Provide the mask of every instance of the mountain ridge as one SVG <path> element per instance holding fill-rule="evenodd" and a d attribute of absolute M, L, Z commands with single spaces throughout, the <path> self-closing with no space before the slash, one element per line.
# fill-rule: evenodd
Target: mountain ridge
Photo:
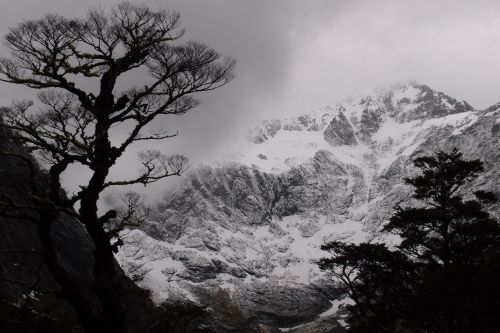
<path fill-rule="evenodd" d="M 411 191 L 401 180 L 415 172 L 410 162 L 413 157 L 431 153 L 439 149 L 449 150 L 457 145 L 468 159 L 482 157 L 486 172 L 472 185 L 482 189 L 498 191 L 500 175 L 500 108 L 494 106 L 481 111 L 426 86 L 413 84 L 397 85 L 395 89 L 379 92 L 375 96 L 353 99 L 308 115 L 279 121 L 268 121 L 252 131 L 248 142 L 220 162 L 199 165 L 191 170 L 177 189 L 156 209 L 153 218 L 140 230 L 126 231 L 123 237 L 127 243 L 117 257 L 124 267 L 130 264 L 142 265 L 146 272 L 142 285 L 152 290 L 157 300 L 175 297 L 199 300 L 199 289 L 226 288 L 240 305 L 244 314 L 258 322 L 287 327 L 313 320 L 332 307 L 331 301 L 342 296 L 326 275 L 317 268 L 315 261 L 324 254 L 318 247 L 325 242 L 333 240 L 360 241 L 383 241 L 396 245 L 398 238 L 379 232 L 396 205 L 411 202 Z M 311 301 L 306 305 L 297 301 L 297 292 Z M 259 308 L 267 303 L 265 311 Z"/>

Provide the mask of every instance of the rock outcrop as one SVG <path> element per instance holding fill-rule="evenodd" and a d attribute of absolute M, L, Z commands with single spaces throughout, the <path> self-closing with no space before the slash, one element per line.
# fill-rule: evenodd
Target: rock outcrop
<path fill-rule="evenodd" d="M 48 269 L 41 252 L 42 248 L 36 225 L 28 220 L 20 218 L 8 218 L 0 214 L 0 331 L 12 333 L 21 332 L 83 332 L 71 306 L 58 295 L 60 287 Z M 94 285 L 93 274 L 94 267 L 93 258 L 93 244 L 83 227 L 77 220 L 63 214 L 53 225 L 52 232 L 61 266 L 82 292 L 99 310 L 99 306 L 92 290 Z M 15 201 L 16 205 L 22 206 L 30 203 L 26 196 L 35 186 L 43 196 L 47 177 L 46 172 L 37 167 L 35 160 L 20 146 L 7 138 L 2 130 L 0 137 L 0 188 L 2 195 L 7 195 Z M 130 279 L 123 275 L 123 302 L 127 317 L 127 322 L 130 332 L 143 332 L 146 326 L 150 324 L 153 305 L 145 292 L 137 287 Z M 10 212 L 16 214 L 34 214 L 28 209 L 19 209 Z M 5 151 L 16 155 L 5 155 Z"/>
<path fill-rule="evenodd" d="M 329 125 L 324 132 L 324 136 L 325 140 L 334 146 L 343 145 L 353 145 L 357 144 L 356 136 L 355 135 L 354 130 L 347 119 L 344 115 L 342 111 L 339 110 L 338 115 L 332 119 Z M 369 117 L 373 117 L 373 113 L 366 113 L 366 117 L 362 119 L 362 121 Z"/>

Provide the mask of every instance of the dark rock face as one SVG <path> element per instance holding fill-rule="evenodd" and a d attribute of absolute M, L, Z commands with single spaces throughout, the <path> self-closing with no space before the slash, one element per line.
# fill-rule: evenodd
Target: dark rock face
<path fill-rule="evenodd" d="M 474 110 L 466 101 L 459 101 L 441 92 L 437 92 L 425 85 L 414 84 L 414 87 L 422 91 L 421 92 L 414 102 L 419 104 L 417 108 L 411 113 L 406 113 L 399 119 L 402 121 L 409 121 L 417 119 L 430 118 L 436 118 L 458 113 Z"/>
<path fill-rule="evenodd" d="M 0 241 L 2 253 L 0 257 L 0 277 L 11 279 L 21 283 L 11 283 L 0 280 L 0 298 L 19 298 L 27 291 L 27 287 L 33 284 L 37 279 L 37 273 L 41 278 L 38 286 L 42 289 L 55 288 L 55 283 L 46 268 L 39 252 L 41 246 L 35 225 L 27 220 L 0 217 Z M 92 254 L 93 246 L 91 241 L 81 225 L 76 221 L 66 216 L 62 216 L 53 226 L 53 233 L 56 240 L 57 249 L 60 254 L 61 264 L 77 284 L 89 287 L 92 283 L 92 271 L 93 263 Z M 44 173 L 37 168 L 33 173 L 28 166 L 27 162 L 16 157 L 0 154 L 0 189 L 5 192 L 19 204 L 27 203 L 23 198 L 25 194 L 30 192 L 31 186 L 44 187 Z M 13 152 L 20 154 L 26 158 L 30 158 L 28 154 L 7 139 L 0 139 L 0 150 Z M 29 213 L 29 209 L 18 213 Z"/>
<path fill-rule="evenodd" d="M 205 258 L 199 256 L 193 251 L 180 251 L 173 254 L 173 259 L 181 261 L 185 267 L 185 271 L 177 274 L 179 276 L 194 282 L 200 282 L 208 279 L 212 279 L 216 277 L 218 270 L 214 264 L 214 263 Z M 221 266 L 221 263 L 218 264 Z"/>
<path fill-rule="evenodd" d="M 250 225 L 259 225 L 268 222 L 272 215 L 272 203 L 277 200 L 275 191 L 279 186 L 279 177 L 264 173 L 255 168 L 241 165 L 234 164 L 216 168 L 209 166 L 202 166 L 193 173 L 188 183 L 183 184 L 178 193 L 169 200 L 168 204 L 160 208 L 154 220 L 162 222 L 147 226 L 149 233 L 161 239 L 175 240 L 186 233 L 186 228 L 197 235 L 197 239 L 191 242 L 197 243 L 196 248 L 203 249 L 210 248 L 215 249 L 219 247 L 216 240 L 195 230 L 206 219 L 226 224 L 237 223 L 244 223 Z"/>
<path fill-rule="evenodd" d="M 13 333 L 18 332 L 39 332 L 42 328 L 52 332 L 83 332 L 71 307 L 61 298 L 53 293 L 59 291 L 59 286 L 44 263 L 44 259 L 40 253 L 41 243 L 34 223 L 28 220 L 0 217 L 0 331 Z M 68 216 L 63 215 L 53 225 L 52 231 L 61 265 L 75 283 L 91 302 L 99 306 L 92 290 L 94 284 L 93 275 L 94 264 L 92 252 L 93 244 L 83 227 L 79 222 Z M 0 189 L 14 199 L 17 204 L 30 203 L 24 197 L 34 185 L 43 190 L 46 180 L 45 172 L 36 167 L 32 171 L 24 160 L 0 153 Z M 153 312 L 153 305 L 144 291 L 140 290 L 130 279 L 122 275 L 124 295 L 123 300 L 130 332 L 142 332 L 151 318 L 149 314 Z M 2 137 L 0 141 L 0 151 L 10 151 L 30 159 L 29 154 L 21 147 Z M 37 314 L 26 316 L 23 312 L 33 313 L 34 308 Z M 30 213 L 26 210 L 17 213 Z M 3 311 L 5 306 L 8 312 Z M 3 315 L 9 313 L 8 317 Z"/>
<path fill-rule="evenodd" d="M 302 322 L 313 321 L 319 312 L 320 313 L 328 309 L 331 305 L 327 296 L 309 285 L 289 285 L 285 286 L 270 282 L 263 283 L 255 282 L 240 290 L 236 298 L 240 301 L 240 306 L 251 320 L 256 323 L 271 324 L 277 327 L 290 327 Z"/>
<path fill-rule="evenodd" d="M 372 134 L 378 131 L 383 120 L 383 110 L 379 109 L 372 110 L 368 109 L 365 109 L 362 114 L 360 124 L 360 130 L 359 130 L 361 138 L 365 141 L 369 139 Z"/>
<path fill-rule="evenodd" d="M 19 302 L 32 293 L 32 289 L 41 290 L 58 290 L 59 287 L 44 263 L 41 253 L 41 245 L 35 224 L 25 219 L 0 217 L 0 300 L 6 304 Z M 93 265 L 92 251 L 93 245 L 83 228 L 78 222 L 66 216 L 62 216 L 53 226 L 53 232 L 61 264 L 75 282 L 84 290 L 90 290 L 93 283 L 92 269 Z M 0 190 L 12 198 L 19 205 L 30 204 L 24 197 L 35 187 L 43 189 L 45 173 L 38 168 L 32 170 L 26 160 L 31 158 L 22 148 L 6 138 L 2 138 L 0 142 L 0 150 L 12 152 L 21 155 L 24 159 L 3 154 L 0 154 Z M 21 332 L 25 329 L 20 324 L 16 325 L 7 318 L 2 318 L 0 325 L 4 325 L 12 332 Z M 72 313 L 70 305 L 59 299 L 54 306 L 62 308 L 63 312 Z M 73 322 L 68 324 L 68 329 L 77 330 L 78 326 L 73 315 Z M 17 213 L 31 214 L 30 210 L 26 209 Z M 47 313 L 49 317 L 55 313 Z"/>
<path fill-rule="evenodd" d="M 357 142 L 354 132 L 354 130 L 344 114 L 340 111 L 337 117 L 333 118 L 326 130 L 325 129 L 324 136 L 325 140 L 334 146 L 341 145 L 355 145 Z"/>

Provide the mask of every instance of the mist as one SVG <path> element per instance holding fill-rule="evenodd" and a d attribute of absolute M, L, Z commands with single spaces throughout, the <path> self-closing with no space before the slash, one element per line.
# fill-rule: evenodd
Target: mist
<path fill-rule="evenodd" d="M 186 33 L 184 40 L 198 40 L 237 60 L 236 77 L 230 84 L 210 93 L 200 95 L 201 105 L 184 116 L 163 119 L 162 127 L 180 132 L 178 137 L 161 143 L 157 148 L 168 153 L 183 153 L 191 159 L 193 164 L 214 158 L 232 142 L 241 139 L 249 128 L 263 119 L 295 116 L 378 87 L 385 87 L 399 81 L 414 80 L 461 100 L 465 100 L 479 110 L 500 101 L 500 67 L 497 63 L 500 53 L 500 1 L 395 1 L 347 1 L 313 0 L 309 1 L 183 0 L 164 1 L 146 0 L 141 2 L 153 8 L 163 8 L 180 12 Z M 83 16 L 90 7 L 109 8 L 120 1 L 37 0 L 3 0 L 0 16 L 0 34 L 5 35 L 9 28 L 24 19 L 37 18 L 50 12 L 70 17 Z M 9 105 L 13 99 L 34 97 L 33 91 L 0 82 L 0 106 Z M 135 153 L 146 147 L 134 147 L 113 170 L 112 177 L 119 179 L 135 173 Z M 75 190 L 85 176 L 83 170 L 71 170 L 65 176 L 65 184 L 70 191 Z M 148 192 L 150 198 L 158 198 L 172 182 L 165 181 L 155 185 Z M 130 75 L 123 84 L 140 85 L 143 81 L 140 77 Z M 8 49 L 1 47 L 0 54 L 7 57 Z"/>

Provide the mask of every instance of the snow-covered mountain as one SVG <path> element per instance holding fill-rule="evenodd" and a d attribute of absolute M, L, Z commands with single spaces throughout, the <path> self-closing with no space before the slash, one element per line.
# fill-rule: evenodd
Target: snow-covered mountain
<path fill-rule="evenodd" d="M 478 188 L 500 192 L 500 103 L 484 110 L 474 110 L 466 101 L 459 101 L 424 85 L 405 83 L 365 96 L 351 99 L 296 118 L 265 121 L 250 131 L 248 142 L 231 150 L 217 162 L 194 166 L 177 189 L 168 193 L 149 223 L 141 229 L 124 231 L 126 244 L 117 257 L 129 274 L 143 276 L 141 284 L 152 291 L 156 301 L 180 297 L 210 303 L 210 297 L 220 288 L 226 289 L 247 318 L 256 323 L 272 324 L 277 327 L 290 327 L 335 313 L 341 296 L 329 278 L 316 267 L 315 260 L 325 255 L 318 247 L 325 242 L 338 239 L 355 242 L 382 240 L 389 243 L 398 242 L 395 238 L 381 232 L 381 225 L 389 219 L 395 206 L 411 200 L 411 189 L 404 185 L 402 179 L 415 172 L 410 161 L 411 157 L 457 146 L 469 158 L 480 158 L 485 164 L 485 173 L 473 184 Z"/>

